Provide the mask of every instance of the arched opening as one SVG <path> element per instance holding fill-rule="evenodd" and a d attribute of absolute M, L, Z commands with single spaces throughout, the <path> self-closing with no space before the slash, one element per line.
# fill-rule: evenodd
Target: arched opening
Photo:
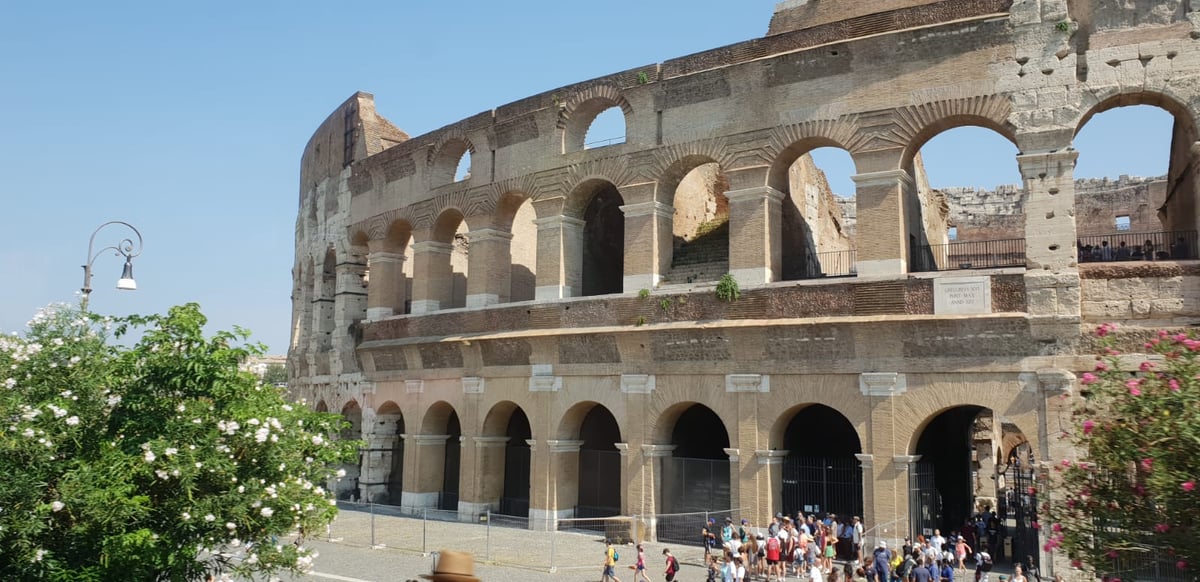
<path fill-rule="evenodd" d="M 537 252 L 537 227 L 535 222 L 536 216 L 531 200 L 523 194 L 511 193 L 502 197 L 497 210 L 499 226 L 507 226 L 512 236 L 510 244 L 510 289 L 509 300 L 513 302 L 535 300 Z"/>
<path fill-rule="evenodd" d="M 782 466 L 782 504 L 785 515 L 794 515 L 799 512 L 820 517 L 835 513 L 840 524 L 848 524 L 853 516 L 861 516 L 863 512 L 863 483 L 862 470 L 856 455 L 862 452 L 858 434 L 853 425 L 840 413 L 824 404 L 805 405 L 792 415 L 783 433 L 782 447 L 788 452 Z M 840 542 L 837 548 L 839 557 L 849 556 L 853 548 Z"/>
<path fill-rule="evenodd" d="M 375 425 L 372 429 L 366 452 L 364 474 L 360 484 L 365 493 L 364 500 L 373 503 L 400 505 L 402 497 L 403 477 L 404 442 L 401 436 L 406 431 L 403 415 L 398 406 L 392 402 L 387 402 L 380 407 L 375 416 Z"/>
<path fill-rule="evenodd" d="M 617 188 L 609 182 L 601 180 L 592 180 L 580 186 L 588 203 L 583 212 L 584 221 L 581 283 L 583 296 L 590 296 L 623 292 L 625 226 L 623 213 L 620 209 L 624 202 Z"/>
<path fill-rule="evenodd" d="M 584 142 L 584 149 L 592 149 L 626 143 L 626 121 L 624 111 L 619 107 L 614 105 L 596 115 L 588 127 Z"/>
<path fill-rule="evenodd" d="M 957 126 L 947 121 L 948 129 L 938 131 L 913 144 L 913 154 L 905 168 L 912 180 L 904 199 L 909 222 L 905 227 L 911 241 L 916 245 L 909 249 L 911 271 L 936 271 L 1025 266 L 1025 205 L 1027 196 L 1016 160 L 1018 151 L 1010 136 L 981 121 L 962 118 Z M 955 236 L 950 240 L 951 228 Z"/>
<path fill-rule="evenodd" d="M 517 516 L 527 516 L 529 512 L 530 490 L 531 448 L 528 441 L 532 438 L 532 432 L 527 416 L 519 406 L 510 415 L 505 434 L 508 439 L 505 449 L 503 491 L 500 500 L 500 513 L 504 515 Z"/>
<path fill-rule="evenodd" d="M 442 510 L 454 511 L 458 509 L 462 433 L 459 418 L 453 407 L 442 400 L 432 405 L 426 413 L 421 426 L 421 435 L 417 436 L 423 447 L 420 456 L 420 480 L 426 488 L 432 485 L 438 488 L 436 492 L 436 505 L 432 499 L 423 502 Z M 429 493 L 429 489 L 423 489 L 422 494 Z"/>
<path fill-rule="evenodd" d="M 670 193 L 674 210 L 672 222 L 672 254 L 671 269 L 664 277 L 665 282 L 684 283 L 715 281 L 729 271 L 729 204 L 726 195 L 730 185 L 719 164 L 706 157 L 690 156 L 674 164 L 662 178 L 664 188 Z"/>
<path fill-rule="evenodd" d="M 986 548 L 995 560 L 1012 561 L 1005 547 L 1010 547 L 1023 559 L 1028 556 L 1038 557 L 1036 460 L 1030 447 L 1012 446 L 1013 454 L 1003 458 L 1005 443 L 1027 443 L 1019 427 L 988 409 L 973 405 L 950 408 L 929 420 L 919 434 L 914 452 L 918 459 L 909 469 L 911 534 L 930 536 L 937 532 L 962 535 L 973 549 Z"/>
<path fill-rule="evenodd" d="M 368 281 L 375 280 L 376 284 L 373 288 L 368 282 L 368 293 L 385 293 L 389 295 L 382 299 L 383 306 L 391 308 L 393 314 L 410 314 L 413 283 L 413 239 L 411 225 L 405 221 L 396 221 L 389 226 L 383 246 L 385 254 L 380 260 L 389 262 L 374 272 L 368 272 Z M 390 277 L 391 281 L 377 281 L 381 277 Z M 401 262 L 398 267 L 391 263 L 398 258 Z"/>
<path fill-rule="evenodd" d="M 579 455 L 578 471 L 579 487 L 575 516 L 580 518 L 613 516 L 621 514 L 621 455 L 614 445 L 621 440 L 619 427 L 615 418 L 606 407 L 595 403 L 588 411 L 579 428 L 578 437 L 582 442 Z"/>
<path fill-rule="evenodd" d="M 467 288 L 467 280 L 469 276 L 469 249 L 468 228 L 461 212 L 452 208 L 446 210 L 439 216 L 434 228 L 433 240 L 449 247 L 444 247 L 448 252 L 446 257 L 440 255 L 436 257 L 436 265 L 427 276 L 434 277 L 436 281 L 442 281 L 444 285 L 440 290 L 439 309 L 461 308 L 466 306 Z"/>
<path fill-rule="evenodd" d="M 471 170 L 472 154 L 470 150 L 468 150 L 463 152 L 456 165 L 453 181 L 455 182 L 459 182 L 467 180 L 471 177 Z"/>
<path fill-rule="evenodd" d="M 1073 144 L 1079 155 L 1075 170 L 1075 208 L 1078 240 L 1077 247 L 1080 262 L 1185 260 L 1197 258 L 1195 186 L 1195 172 L 1189 168 L 1195 133 L 1185 111 L 1163 98 L 1153 98 L 1143 101 L 1142 96 L 1127 97 L 1118 102 L 1110 101 L 1100 104 L 1081 121 Z"/>
<path fill-rule="evenodd" d="M 360 498 L 359 491 L 359 480 L 362 464 L 362 451 L 355 463 L 348 463 L 340 467 L 345 471 L 346 475 L 338 480 L 334 488 L 336 497 L 341 500 L 356 500 Z M 356 401 L 350 401 L 342 409 L 341 414 L 348 423 L 339 433 L 339 438 L 346 440 L 357 440 L 362 438 L 362 410 Z"/>
<path fill-rule="evenodd" d="M 317 412 L 328 412 L 328 406 L 324 400 L 319 400 L 314 410 Z"/>
<path fill-rule="evenodd" d="M 785 175 L 773 177 L 786 195 L 781 208 L 781 280 L 794 280 L 855 275 L 856 247 L 853 232 L 856 216 L 856 203 L 854 186 L 850 178 L 855 168 L 853 160 L 846 150 L 836 146 L 825 146 L 805 150 L 809 145 L 796 144 L 781 161 L 787 162 Z"/>
<path fill-rule="evenodd" d="M 721 419 L 712 409 L 700 404 L 685 404 L 686 408 L 679 412 L 671 431 L 672 458 L 664 459 L 662 487 L 663 513 L 680 513 L 727 510 L 731 508 L 730 460 L 726 451 L 730 446 L 729 436 Z"/>

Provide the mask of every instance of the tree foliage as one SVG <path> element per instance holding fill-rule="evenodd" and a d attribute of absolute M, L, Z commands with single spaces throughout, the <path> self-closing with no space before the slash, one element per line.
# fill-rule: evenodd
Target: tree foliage
<path fill-rule="evenodd" d="M 288 379 L 286 369 L 284 365 L 276 363 L 268 364 L 262 377 L 263 383 L 269 385 L 285 384 Z"/>
<path fill-rule="evenodd" d="M 65 306 L 54 306 L 35 315 L 24 337 L 0 337 L 0 511 L 0 580 L 192 580 L 210 573 L 248 574 L 306 570 L 315 555 L 301 545 L 306 535 L 323 530 L 337 512 L 330 492 L 324 488 L 339 464 L 353 458 L 356 443 L 330 439 L 342 426 L 341 418 L 287 403 L 280 390 L 237 368 L 247 356 L 262 352 L 257 346 L 239 346 L 249 334 L 239 329 L 205 338 L 202 328 L 206 320 L 195 303 L 171 309 L 167 315 L 104 320 Z M 112 344 L 106 336 L 111 324 L 117 339 L 138 328 L 143 335 L 132 348 Z"/>
<path fill-rule="evenodd" d="M 1192 335 L 1159 332 L 1158 337 L 1145 344 L 1148 353 L 1162 357 L 1145 361 L 1133 372 L 1129 360 L 1111 346 L 1112 326 L 1104 325 L 1097 331 L 1106 347 L 1093 373 L 1083 374 L 1081 396 L 1073 413 L 1074 428 L 1064 438 L 1072 439 L 1081 456 L 1078 460 L 1063 460 L 1054 470 L 1061 494 L 1053 497 L 1049 507 L 1053 526 L 1046 549 L 1067 553 L 1077 567 L 1086 566 L 1115 580 L 1134 580 L 1137 566 L 1156 560 L 1167 566 L 1189 571 L 1200 556 L 1200 491 L 1195 491 L 1200 463 L 1200 344 Z"/>

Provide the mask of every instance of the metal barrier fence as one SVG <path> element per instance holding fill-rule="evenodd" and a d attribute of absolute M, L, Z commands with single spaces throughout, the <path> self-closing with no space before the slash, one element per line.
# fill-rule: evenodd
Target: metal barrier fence
<path fill-rule="evenodd" d="M 1197 231 L 1183 231 L 1143 232 L 1139 233 L 1123 232 L 1079 237 L 1077 248 L 1080 262 L 1102 262 L 1164 260 L 1189 260 L 1198 258 Z"/>
<path fill-rule="evenodd" d="M 998 240 L 959 242 L 931 245 L 917 245 L 912 251 L 913 272 L 922 272 L 1009 267 L 1026 267 L 1026 248 L 1024 239 L 1004 239 Z"/>
<path fill-rule="evenodd" d="M 1122 552 L 1122 558 L 1113 561 L 1112 571 L 1104 573 L 1114 577 L 1118 577 L 1123 580 L 1150 580 L 1158 582 L 1194 582 L 1198 576 L 1192 571 L 1178 569 L 1177 564 L 1178 558 L 1171 557 L 1166 549 L 1149 546 L 1144 546 L 1143 551 L 1135 554 L 1128 552 Z"/>
<path fill-rule="evenodd" d="M 648 559 L 657 561 L 665 544 L 696 546 L 696 556 L 678 555 L 680 560 L 702 561 L 700 530 L 710 517 L 722 524 L 726 516 L 737 520 L 741 510 L 733 510 L 657 516 L 658 532 L 667 532 L 667 537 L 651 543 L 655 520 L 640 516 L 546 519 L 504 515 L 488 512 L 471 521 L 460 521 L 458 512 L 339 501 L 339 516 L 329 527 L 324 537 L 327 541 L 358 546 L 430 554 L 446 549 L 470 552 L 483 562 L 554 572 L 560 570 L 596 569 L 598 575 L 604 559 L 605 541 L 610 539 L 621 554 L 621 567 L 634 563 L 636 554 L 635 544 L 646 542 Z"/>
<path fill-rule="evenodd" d="M 851 277 L 856 275 L 856 250 L 844 250 L 817 253 L 810 255 L 810 259 L 805 266 L 804 279 L 843 277 Z"/>

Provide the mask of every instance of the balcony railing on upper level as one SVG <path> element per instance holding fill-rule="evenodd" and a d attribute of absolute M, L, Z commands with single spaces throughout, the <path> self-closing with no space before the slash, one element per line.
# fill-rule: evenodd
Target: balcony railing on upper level
<path fill-rule="evenodd" d="M 805 271 L 802 278 L 809 279 L 843 277 L 851 277 L 856 275 L 856 250 L 849 250 L 822 252 L 811 255 L 805 266 Z"/>
<path fill-rule="evenodd" d="M 918 272 L 944 271 L 964 269 L 982 269 L 1006 267 L 1024 267 L 1026 263 L 1026 247 L 1024 239 L 1003 239 L 999 240 L 973 241 L 931 245 L 918 245 L 913 250 L 911 271 Z"/>
<path fill-rule="evenodd" d="M 1185 260 L 1197 258 L 1198 242 L 1197 230 L 1184 231 L 1140 232 L 1142 233 L 1118 232 L 1101 235 L 1093 235 L 1078 237 L 1077 250 L 1080 262 L 1146 261 L 1151 260 Z"/>

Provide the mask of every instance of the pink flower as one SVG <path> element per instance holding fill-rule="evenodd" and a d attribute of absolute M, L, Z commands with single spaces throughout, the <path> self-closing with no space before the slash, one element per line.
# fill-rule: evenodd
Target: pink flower
<path fill-rule="evenodd" d="M 1095 375 L 1089 372 L 1090 373 L 1084 373 L 1080 381 L 1082 384 L 1087 385 L 1093 384 L 1099 381 L 1099 378 Z"/>
<path fill-rule="evenodd" d="M 1195 485 L 1194 481 L 1190 480 L 1181 484 L 1181 487 L 1184 491 L 1191 492 L 1195 489 Z"/>
<path fill-rule="evenodd" d="M 1141 460 L 1141 466 L 1144 470 L 1148 471 L 1152 470 L 1153 462 L 1153 458 L 1145 458 Z"/>
<path fill-rule="evenodd" d="M 1075 559 L 1071 561 L 1071 567 L 1074 568 L 1081 568 L 1082 564 L 1081 560 Z"/>
<path fill-rule="evenodd" d="M 1100 337 L 1104 337 L 1110 333 L 1115 327 L 1112 323 L 1104 323 L 1098 327 L 1096 331 L 1096 335 Z"/>
<path fill-rule="evenodd" d="M 1056 533 L 1057 533 L 1061 532 L 1063 528 L 1062 527 L 1061 523 L 1054 523 L 1052 526 L 1052 531 Z"/>
<path fill-rule="evenodd" d="M 1157 335 L 1161 338 L 1165 338 L 1170 334 L 1165 330 L 1159 330 Z"/>
<path fill-rule="evenodd" d="M 1179 560 L 1176 564 L 1177 569 L 1184 570 L 1186 570 L 1189 564 L 1186 560 Z"/>
<path fill-rule="evenodd" d="M 1168 382 L 1169 387 L 1172 392 L 1180 392 L 1181 387 L 1177 379 L 1172 378 Z"/>
<path fill-rule="evenodd" d="M 1090 435 L 1093 431 L 1096 425 L 1094 421 L 1088 419 L 1083 422 L 1083 430 L 1085 435 Z"/>
<path fill-rule="evenodd" d="M 1190 351 L 1196 351 L 1200 346 L 1200 341 L 1189 339 L 1182 342 L 1185 347 Z"/>
<path fill-rule="evenodd" d="M 1104 371 L 1108 370 L 1108 366 L 1107 366 L 1106 362 L 1102 361 L 1097 361 L 1095 368 L 1096 371 Z"/>
<path fill-rule="evenodd" d="M 1140 371 L 1145 372 L 1149 371 L 1155 367 L 1155 363 L 1148 361 L 1143 361 L 1139 367 Z"/>
<path fill-rule="evenodd" d="M 1173 339 L 1177 342 L 1181 342 L 1185 341 L 1189 339 L 1186 334 L 1182 333 L 1179 333 L 1175 335 Z"/>
<path fill-rule="evenodd" d="M 1159 533 L 1167 533 L 1170 529 L 1169 524 L 1164 523 L 1160 523 L 1155 526 L 1156 531 Z"/>
<path fill-rule="evenodd" d="M 1141 379 L 1132 379 L 1128 381 L 1127 380 L 1126 385 L 1129 390 L 1129 393 L 1133 396 L 1140 396 L 1142 392 L 1139 387 L 1141 383 Z"/>
<path fill-rule="evenodd" d="M 1106 554 L 1107 557 L 1111 559 L 1116 559 L 1119 555 L 1117 551 L 1115 550 L 1109 550 Z"/>

